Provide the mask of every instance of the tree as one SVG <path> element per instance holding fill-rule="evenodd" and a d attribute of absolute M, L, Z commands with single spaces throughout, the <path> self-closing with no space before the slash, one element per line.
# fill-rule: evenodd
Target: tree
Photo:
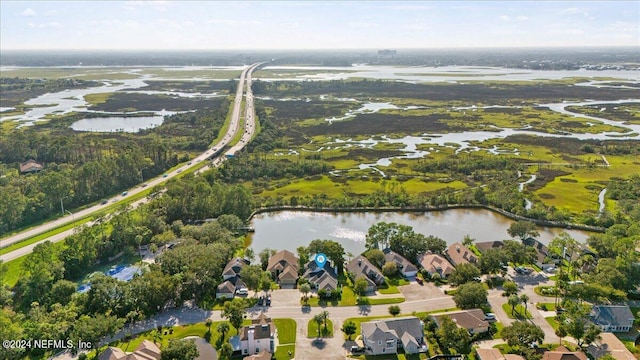
<path fill-rule="evenodd" d="M 499 273 L 503 271 L 502 267 L 506 265 L 509 261 L 508 257 L 506 253 L 503 249 L 497 248 L 490 248 L 485 251 L 482 255 L 479 260 L 479 266 L 482 273 L 487 274 L 495 274 Z"/>
<path fill-rule="evenodd" d="M 515 294 L 511 294 L 508 299 L 508 303 L 511 307 L 512 316 L 514 316 L 515 307 L 519 304 L 520 304 L 520 298 Z"/>
<path fill-rule="evenodd" d="M 398 268 L 395 262 L 388 262 L 382 266 L 382 273 L 383 275 L 388 277 L 392 277 L 398 274 Z"/>
<path fill-rule="evenodd" d="M 555 333 L 557 337 L 558 335 L 559 341 L 559 345 L 562 345 L 562 338 L 566 337 L 567 335 L 567 333 L 564 324 L 560 323 L 560 325 L 556 328 Z"/>
<path fill-rule="evenodd" d="M 259 285 L 259 289 L 263 291 L 266 295 L 271 289 L 271 287 L 273 283 L 270 272 L 264 271 L 263 271 L 260 277 Z"/>
<path fill-rule="evenodd" d="M 514 294 L 517 294 L 518 290 L 518 286 L 515 282 L 511 281 L 505 281 L 502 285 L 504 292 L 504 293 L 506 296 L 510 296 Z"/>
<path fill-rule="evenodd" d="M 308 294 L 311 290 L 311 288 L 309 284 L 308 283 L 304 283 L 300 285 L 299 290 L 303 294 L 303 298 L 306 304 L 308 301 Z"/>
<path fill-rule="evenodd" d="M 324 310 L 319 314 L 322 316 L 324 327 L 324 332 L 327 333 L 327 323 L 329 315 L 329 312 L 325 310 Z"/>
<path fill-rule="evenodd" d="M 520 296 L 520 300 L 523 304 L 525 308 L 525 311 L 523 315 L 524 316 L 526 317 L 527 315 L 526 316 L 528 309 L 528 302 L 529 298 L 527 294 L 523 294 Z"/>
<path fill-rule="evenodd" d="M 535 259 L 536 255 L 536 251 L 532 246 L 527 246 L 520 242 L 512 240 L 505 240 L 503 248 L 509 260 L 516 264 L 526 264 L 530 263 Z"/>
<path fill-rule="evenodd" d="M 321 326 L 324 320 L 322 314 L 317 314 L 313 316 L 313 321 L 316 322 L 318 329 L 318 338 L 322 337 L 321 336 Z"/>
<path fill-rule="evenodd" d="M 230 326 L 228 322 L 222 322 L 218 324 L 217 329 L 217 330 L 220 334 L 220 338 L 224 340 L 225 338 L 225 336 L 228 332 L 230 328 Z"/>
<path fill-rule="evenodd" d="M 227 360 L 225 359 L 230 359 L 233 354 L 233 348 L 230 342 L 226 341 L 227 342 L 223 342 L 220 346 L 220 349 L 218 349 L 220 357 L 220 359 Z"/>
<path fill-rule="evenodd" d="M 170 339 L 167 347 L 161 351 L 161 360 L 193 360 L 199 356 L 199 352 L 193 339 Z"/>
<path fill-rule="evenodd" d="M 259 252 L 258 257 L 260 259 L 261 265 L 262 270 L 266 270 L 268 266 L 268 264 L 270 257 L 274 255 L 277 251 L 269 248 L 266 248 Z"/>
<path fill-rule="evenodd" d="M 466 247 L 468 247 L 472 245 L 475 241 L 475 239 L 468 234 L 464 236 L 462 244 Z"/>
<path fill-rule="evenodd" d="M 253 249 L 249 247 L 247 247 L 244 251 L 244 258 L 250 261 L 251 262 L 253 262 L 255 258 L 255 253 Z"/>
<path fill-rule="evenodd" d="M 258 290 L 263 272 L 260 266 L 256 265 L 242 266 L 240 273 L 240 277 L 247 287 L 249 289 L 254 290 Z"/>
<path fill-rule="evenodd" d="M 391 315 L 395 317 L 396 316 L 400 314 L 401 310 L 399 306 L 397 305 L 392 305 L 388 307 L 388 310 Z"/>
<path fill-rule="evenodd" d="M 447 316 L 442 316 L 440 322 L 439 327 L 436 332 L 436 336 L 439 344 L 442 350 L 448 353 L 469 353 L 471 341 L 469 333 L 466 329 L 458 327 L 454 321 Z"/>
<path fill-rule="evenodd" d="M 530 237 L 534 238 L 539 236 L 535 223 L 528 221 L 518 221 L 511 224 L 507 231 L 509 235 L 513 238 L 518 237 L 522 241 Z"/>
<path fill-rule="evenodd" d="M 508 345 L 515 349 L 519 349 L 522 354 L 533 342 L 540 344 L 544 338 L 544 333 L 541 328 L 534 324 L 527 322 L 516 321 L 510 325 L 503 328 L 501 334 L 503 340 L 507 341 Z"/>
<path fill-rule="evenodd" d="M 237 331 L 241 326 L 243 321 L 246 308 L 246 305 L 243 299 L 235 298 L 231 301 L 225 301 L 222 313 L 222 317 L 226 318 Z"/>
<path fill-rule="evenodd" d="M 346 321 L 343 325 L 341 329 L 344 334 L 347 335 L 349 341 L 351 340 L 351 336 L 355 334 L 357 329 L 356 324 L 352 321 Z"/>
<path fill-rule="evenodd" d="M 462 309 L 467 309 L 476 308 L 484 306 L 487 302 L 487 291 L 482 284 L 476 283 L 466 283 L 459 286 L 458 290 L 454 296 L 454 300 L 456 304 L 456 306 Z"/>
<path fill-rule="evenodd" d="M 460 285 L 465 283 L 470 282 L 481 275 L 479 269 L 475 265 L 467 263 L 463 263 L 458 265 L 453 272 L 449 277 L 449 282 L 452 284 Z"/>
<path fill-rule="evenodd" d="M 354 292 L 360 296 L 364 296 L 366 292 L 369 285 L 366 279 L 362 276 L 358 276 L 355 280 L 354 283 L 353 288 L 354 286 Z"/>
<path fill-rule="evenodd" d="M 319 240 L 317 239 L 310 242 L 309 246 L 307 248 L 308 254 L 313 254 L 324 253 L 333 263 L 337 268 L 337 273 L 341 273 L 345 270 L 343 269 L 344 263 L 344 258 L 345 252 L 343 246 L 339 243 L 335 241 L 331 240 Z"/>
<path fill-rule="evenodd" d="M 373 248 L 363 253 L 363 256 L 367 258 L 372 264 L 379 268 L 383 267 L 385 263 L 385 255 L 382 250 L 381 250 L 377 248 Z"/>

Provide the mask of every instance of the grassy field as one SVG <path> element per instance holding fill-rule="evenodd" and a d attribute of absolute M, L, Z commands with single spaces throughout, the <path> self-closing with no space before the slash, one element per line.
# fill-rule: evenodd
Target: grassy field
<path fill-rule="evenodd" d="M 512 314 L 511 306 L 508 304 L 504 304 L 503 303 L 502 308 L 510 319 L 530 319 L 531 315 L 529 311 L 525 311 L 525 307 L 521 304 L 516 305 L 515 308 L 515 312 Z"/>
<path fill-rule="evenodd" d="M 318 327 L 318 323 L 311 319 L 308 321 L 307 336 L 309 338 L 319 338 L 317 337 L 328 338 L 333 337 L 333 322 L 329 319 L 326 320 L 326 331 L 323 323 L 320 327 L 321 331 L 319 334 Z"/>

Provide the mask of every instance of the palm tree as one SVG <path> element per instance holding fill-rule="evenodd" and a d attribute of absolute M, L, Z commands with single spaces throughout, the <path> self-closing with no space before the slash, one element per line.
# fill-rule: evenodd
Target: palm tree
<path fill-rule="evenodd" d="M 230 327 L 228 322 L 224 321 L 219 324 L 218 323 L 217 330 L 221 335 L 221 338 L 224 339 L 227 332 L 229 331 Z"/>
<path fill-rule="evenodd" d="M 324 331 L 326 334 L 327 330 L 327 322 L 329 314 L 328 311 L 325 310 L 321 312 L 322 319 L 323 319 L 324 327 Z"/>
<path fill-rule="evenodd" d="M 528 295 L 524 294 L 523 293 L 520 297 L 520 299 L 523 304 L 525 308 L 525 311 L 523 315 L 526 317 L 528 306 L 528 304 L 527 303 L 529 299 Z"/>
<path fill-rule="evenodd" d="M 308 305 L 308 294 L 311 290 L 310 285 L 306 283 L 300 285 L 299 289 L 303 294 L 303 298 L 306 304 L 307 303 Z"/>
<path fill-rule="evenodd" d="M 508 299 L 508 304 L 511 306 L 512 310 L 512 316 L 514 316 L 515 307 L 520 303 L 520 299 L 517 294 L 512 294 Z"/>
<path fill-rule="evenodd" d="M 321 336 L 321 324 L 322 324 L 324 319 L 323 318 L 322 314 L 318 314 L 313 317 L 313 322 L 314 320 L 317 324 L 318 328 L 318 338 L 322 337 Z"/>

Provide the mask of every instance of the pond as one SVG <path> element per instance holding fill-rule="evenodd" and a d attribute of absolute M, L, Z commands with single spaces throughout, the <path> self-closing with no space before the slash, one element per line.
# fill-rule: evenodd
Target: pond
<path fill-rule="evenodd" d="M 71 126 L 72 129 L 76 131 L 103 132 L 132 132 L 134 133 L 144 129 L 153 128 L 162 124 L 165 116 L 148 116 L 130 117 L 121 116 L 117 117 L 107 117 L 87 118 L 74 122 Z"/>
<path fill-rule="evenodd" d="M 513 221 L 499 214 L 483 209 L 450 209 L 452 210 L 410 213 L 394 212 L 347 212 L 339 213 L 300 211 L 281 211 L 258 214 L 251 220 L 256 232 L 252 234 L 252 248 L 257 253 L 266 248 L 281 250 L 286 249 L 295 253 L 297 246 L 305 246 L 315 239 L 327 239 L 336 241 L 342 244 L 346 252 L 357 254 L 365 250 L 365 237 L 369 228 L 377 222 L 392 222 L 412 226 L 416 232 L 426 235 L 433 235 L 441 238 L 450 244 L 460 241 L 468 234 L 479 242 L 508 239 L 507 230 Z M 563 230 L 562 228 L 538 228 L 540 235 L 539 240 L 547 244 Z M 567 230 L 569 234 L 580 242 L 585 242 L 590 233 L 577 230 Z"/>

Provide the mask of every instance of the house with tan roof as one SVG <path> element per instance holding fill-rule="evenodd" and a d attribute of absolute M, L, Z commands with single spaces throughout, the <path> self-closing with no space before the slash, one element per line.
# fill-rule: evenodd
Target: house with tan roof
<path fill-rule="evenodd" d="M 479 242 L 475 243 L 475 247 L 481 252 L 479 253 L 484 253 L 486 250 L 491 249 L 500 248 L 504 246 L 504 242 L 499 240 L 497 241 L 493 241 Z"/>
<path fill-rule="evenodd" d="M 44 167 L 43 163 L 35 161 L 34 159 L 31 159 L 27 161 L 22 163 L 21 163 L 19 168 L 21 174 L 34 173 L 41 172 L 44 168 Z"/>
<path fill-rule="evenodd" d="M 383 251 L 385 258 L 385 262 L 387 263 L 391 262 L 395 263 L 399 271 L 404 277 L 409 278 L 415 277 L 417 274 L 418 268 L 412 263 L 404 257 L 388 248 Z"/>
<path fill-rule="evenodd" d="M 434 315 L 432 317 L 440 327 L 441 322 L 444 317 L 448 317 L 455 322 L 457 326 L 466 329 L 471 335 L 488 332 L 490 327 L 489 322 L 485 320 L 485 315 L 482 309 L 471 309 L 459 311 L 450 312 Z"/>
<path fill-rule="evenodd" d="M 385 280 L 383 275 L 378 268 L 371 264 L 367 258 L 361 255 L 358 255 L 346 264 L 345 268 L 348 272 L 353 274 L 356 280 L 358 278 L 363 278 L 367 281 L 368 285 L 366 292 L 375 292 L 378 286 L 383 284 Z"/>
<path fill-rule="evenodd" d="M 276 329 L 271 319 L 261 312 L 259 316 L 255 319 L 252 319 L 251 324 L 243 327 L 239 330 L 238 335 L 234 336 L 230 339 L 234 351 L 239 351 L 242 355 L 259 354 L 263 352 L 274 353 L 277 339 Z"/>
<path fill-rule="evenodd" d="M 116 347 L 110 347 L 99 355 L 98 360 L 161 360 L 161 352 L 156 344 L 148 340 L 144 340 L 138 346 L 135 351 L 130 353 L 126 353 L 120 349 Z"/>
<path fill-rule="evenodd" d="M 499 350 L 495 348 L 487 349 L 481 349 L 476 349 L 477 359 L 480 360 L 526 360 L 522 356 L 514 354 L 502 354 Z"/>
<path fill-rule="evenodd" d="M 546 351 L 543 353 L 542 360 L 589 360 L 586 354 L 580 351 L 573 352 L 569 350 L 563 346 L 559 346 L 553 351 Z"/>
<path fill-rule="evenodd" d="M 281 288 L 295 288 L 297 283 L 299 266 L 298 263 L 298 258 L 291 252 L 287 250 L 281 250 L 269 258 L 268 266 L 266 270 L 270 272 L 274 281 L 279 284 Z"/>
<path fill-rule="evenodd" d="M 456 242 L 448 247 L 446 254 L 450 261 L 455 266 L 462 264 L 478 264 L 478 257 L 469 249 L 460 243 Z"/>
<path fill-rule="evenodd" d="M 450 275 L 452 274 L 455 269 L 453 265 L 443 256 L 438 254 L 426 253 L 419 256 L 418 259 L 420 266 L 428 272 L 430 276 L 432 276 L 437 273 L 442 279 L 446 279 Z"/>
<path fill-rule="evenodd" d="M 636 358 L 614 334 L 610 332 L 604 332 L 600 334 L 600 338 L 588 346 L 587 351 L 593 358 L 598 359 L 608 354 L 617 360 L 636 360 Z"/>

